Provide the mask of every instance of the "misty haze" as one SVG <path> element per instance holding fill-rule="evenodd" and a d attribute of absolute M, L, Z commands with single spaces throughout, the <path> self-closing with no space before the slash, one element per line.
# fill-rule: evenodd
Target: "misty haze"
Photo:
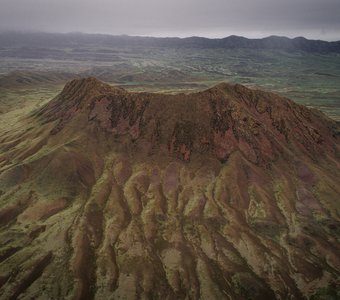
<path fill-rule="evenodd" d="M 287 299 L 336 300 L 340 298 L 340 186 L 340 2 L 336 0 L 251 0 L 234 1 L 222 0 L 177 0 L 169 1 L 97 0 L 0 0 L 0 299 L 236 299 Z"/>

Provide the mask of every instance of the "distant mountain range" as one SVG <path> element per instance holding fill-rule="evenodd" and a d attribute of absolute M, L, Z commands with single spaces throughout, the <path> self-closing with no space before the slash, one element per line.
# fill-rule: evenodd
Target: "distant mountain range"
<path fill-rule="evenodd" d="M 148 47 L 185 48 L 198 48 L 251 49 L 268 49 L 290 51 L 300 51 L 316 53 L 340 53 L 340 41 L 331 42 L 319 40 L 309 40 L 303 37 L 290 38 L 277 36 L 271 36 L 259 39 L 250 39 L 243 37 L 233 35 L 225 38 L 215 39 L 200 37 L 179 38 L 175 37 L 162 38 L 156 37 L 142 37 L 122 35 L 117 36 L 100 34 L 68 33 L 67 34 L 57 33 L 25 32 L 2 32 L 0 35 L 0 48 L 17 47 L 50 48 L 85 46 L 94 45 L 104 47 L 120 46 L 123 47 Z"/>

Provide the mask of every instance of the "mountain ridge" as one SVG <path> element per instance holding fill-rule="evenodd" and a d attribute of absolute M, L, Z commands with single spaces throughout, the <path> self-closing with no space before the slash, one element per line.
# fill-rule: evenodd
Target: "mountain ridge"
<path fill-rule="evenodd" d="M 53 47 L 58 48 L 67 47 L 71 47 L 77 44 L 87 45 L 120 46 L 136 47 L 141 46 L 151 47 L 208 48 L 218 48 L 231 49 L 235 48 L 254 49 L 268 49 L 288 51 L 301 51 L 319 53 L 340 53 L 340 41 L 309 40 L 303 37 L 290 38 L 279 36 L 271 36 L 263 38 L 253 39 L 233 35 L 223 38 L 185 37 L 187 38 L 167 37 L 149 37 L 121 35 L 94 34 L 78 33 L 54 33 L 32 32 L 2 32 L 0 35 L 0 42 L 3 47 L 29 47 L 36 48 Z"/>
<path fill-rule="evenodd" d="M 167 96 L 155 93 L 130 93 L 121 88 L 109 86 L 92 77 L 69 82 L 59 96 L 38 112 L 51 120 L 59 119 L 59 123 L 52 131 L 57 134 L 75 115 L 77 111 L 85 111 L 88 116 L 84 122 L 95 121 L 104 129 L 110 132 L 116 130 L 115 126 L 127 122 L 125 130 L 137 130 L 135 138 L 137 139 L 143 126 L 148 130 L 148 126 L 161 126 L 162 122 L 166 122 L 165 128 L 172 128 L 173 132 L 179 131 L 188 137 L 187 144 L 182 144 L 183 151 L 192 151 L 192 147 L 199 149 L 206 147 L 217 147 L 218 139 L 224 140 L 226 134 L 238 145 L 240 136 L 242 143 L 255 157 L 255 153 L 249 149 L 256 147 L 263 155 L 266 151 L 275 152 L 282 142 L 291 140 L 308 155 L 319 155 L 326 151 L 332 152 L 332 140 L 337 135 L 334 131 L 331 136 L 327 137 L 327 130 L 336 124 L 315 110 L 308 109 L 276 94 L 248 88 L 238 84 L 234 85 L 223 83 L 204 91 L 186 95 L 182 94 Z M 318 118 L 329 124 L 325 127 L 320 127 L 321 123 L 317 123 Z M 200 142 L 196 142 L 196 135 L 205 135 Z M 150 109 L 150 116 L 144 119 L 144 113 Z M 172 123 L 167 123 L 175 116 L 180 118 Z M 169 114 L 168 110 L 172 112 L 167 118 L 163 119 L 162 114 Z M 194 134 L 195 128 L 201 128 L 202 132 Z M 211 134 L 215 134 L 216 141 L 212 141 Z M 165 139 L 169 142 L 170 137 L 168 132 Z M 172 137 L 181 140 L 185 137 Z M 262 148 L 265 143 L 269 149 Z M 270 157 L 262 158 L 263 162 Z M 226 157 L 228 150 L 224 148 Z M 154 127 L 154 131 L 161 130 Z M 157 121 L 152 120 L 153 115 Z M 53 114 L 58 109 L 57 115 Z M 191 106 L 193 111 L 189 112 Z M 224 100 L 214 100 L 219 98 Z M 268 133 L 270 137 L 265 137 Z"/>

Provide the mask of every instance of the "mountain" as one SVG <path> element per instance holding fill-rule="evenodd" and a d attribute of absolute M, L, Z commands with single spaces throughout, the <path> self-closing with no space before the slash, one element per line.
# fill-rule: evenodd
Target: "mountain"
<path fill-rule="evenodd" d="M 69 34 L 53 33 L 29 32 L 2 32 L 0 35 L 0 44 L 2 48 L 0 53 L 2 57 L 25 55 L 32 58 L 38 58 L 42 55 L 49 57 L 53 56 L 58 57 L 72 56 L 73 53 L 65 52 L 65 48 L 98 47 L 123 47 L 134 48 L 142 47 L 187 48 L 196 48 L 213 49 L 217 48 L 230 49 L 268 49 L 288 51 L 301 51 L 313 53 L 340 53 L 340 41 L 331 42 L 319 40 L 311 40 L 301 37 L 291 39 L 286 37 L 274 36 L 258 39 L 250 39 L 238 36 L 233 36 L 217 39 L 212 39 L 200 37 L 176 38 L 167 38 L 145 37 L 121 35 L 119 36 L 99 34 L 67 33 Z M 17 48 L 16 52 L 9 48 Z M 33 49 L 38 49 L 38 52 Z M 78 57 L 81 54 L 77 53 Z"/>
<path fill-rule="evenodd" d="M 44 106 L 28 115 L 9 131 L 0 131 L 0 294 L 3 299 L 37 299 L 43 296 L 50 299 L 281 299 L 323 299 L 322 295 L 336 298 L 340 268 L 339 233 L 340 192 L 339 125 L 314 109 L 309 109 L 277 94 L 224 83 L 204 91 L 191 94 L 168 95 L 147 93 L 133 93 L 101 82 L 93 77 L 69 81 L 61 93 Z"/>

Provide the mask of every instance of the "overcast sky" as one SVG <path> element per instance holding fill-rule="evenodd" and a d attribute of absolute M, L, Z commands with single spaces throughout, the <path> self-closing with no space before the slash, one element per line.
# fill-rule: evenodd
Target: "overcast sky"
<path fill-rule="evenodd" d="M 329 40 L 340 40 L 340 0 L 198 0 L 0 0 L 0 30 L 34 30 L 54 32 L 79 32 L 161 36 L 189 36 L 224 37 L 232 34 L 250 37 L 262 37 L 274 34 L 292 37 L 299 36 Z"/>

